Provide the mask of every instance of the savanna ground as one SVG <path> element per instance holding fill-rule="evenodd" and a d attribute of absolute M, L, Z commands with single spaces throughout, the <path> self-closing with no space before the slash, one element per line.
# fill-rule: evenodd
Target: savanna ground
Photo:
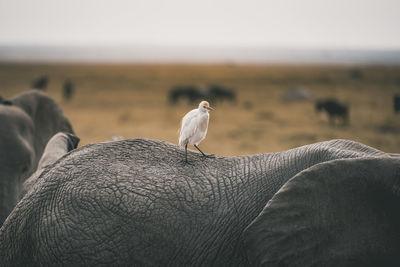
<path fill-rule="evenodd" d="M 400 66 L 370 66 L 256 65 L 236 65 L 232 64 L 208 65 L 173 64 L 105 64 L 101 65 L 81 64 L 13 64 L 1 63 L 0 68 L 0 94 L 8 98 L 28 89 L 33 79 L 45 74 L 50 77 L 46 92 L 57 101 L 71 122 L 76 133 L 81 139 L 81 145 L 104 141 L 113 136 L 119 135 L 128 138 L 144 137 L 177 143 L 180 120 L 184 114 L 198 105 L 190 105 L 183 101 L 176 105 L 171 105 L 167 100 L 168 89 L 176 85 L 203 85 L 208 83 L 217 84 L 234 89 L 237 95 L 237 102 L 209 103 L 216 109 L 211 114 L 208 136 L 200 145 L 204 152 L 220 155 L 238 155 L 279 151 L 315 142 L 339 138 L 355 140 L 387 152 L 400 153 L 400 114 L 396 115 L 393 110 L 393 95 L 400 90 Z M 292 87 L 307 88 L 316 98 L 335 97 L 350 104 L 350 120 L 348 126 L 331 126 L 325 114 L 316 114 L 313 101 L 286 101 L 282 99 L 286 90 Z M 73 99 L 69 102 L 62 100 L 61 86 L 67 77 L 75 84 L 76 92 Z"/>

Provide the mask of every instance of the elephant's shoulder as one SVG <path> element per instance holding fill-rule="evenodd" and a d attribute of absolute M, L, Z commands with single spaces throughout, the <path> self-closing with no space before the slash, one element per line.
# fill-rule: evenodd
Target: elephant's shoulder
<path fill-rule="evenodd" d="M 338 158 L 345 157 L 345 158 L 350 157 L 376 156 L 383 156 L 388 155 L 384 152 L 379 150 L 361 143 L 355 141 L 344 139 L 332 139 L 334 140 L 325 141 L 312 144 L 303 147 L 307 149 L 313 151 L 317 151 L 321 152 L 322 151 L 332 155 L 336 155 Z"/>

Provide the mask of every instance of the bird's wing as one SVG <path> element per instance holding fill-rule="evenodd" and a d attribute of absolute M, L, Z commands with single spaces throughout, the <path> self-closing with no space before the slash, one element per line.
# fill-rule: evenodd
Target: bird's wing
<path fill-rule="evenodd" d="M 197 109 L 195 109 L 189 112 L 183 117 L 181 125 L 179 142 L 180 146 L 184 146 L 183 142 L 195 134 L 197 127 L 198 123 L 197 122 L 197 118 L 198 114 L 197 113 Z"/>

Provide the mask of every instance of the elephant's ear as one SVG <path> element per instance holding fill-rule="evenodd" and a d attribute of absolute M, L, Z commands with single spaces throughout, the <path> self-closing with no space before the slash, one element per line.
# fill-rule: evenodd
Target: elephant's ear
<path fill-rule="evenodd" d="M 300 173 L 287 182 L 274 196 L 255 220 L 248 226 L 243 235 L 249 261 L 255 266 L 400 266 L 400 159 L 389 158 L 380 158 L 347 159 L 318 164 Z"/>
<path fill-rule="evenodd" d="M 21 199 L 33 186 L 37 181 L 37 180 L 44 170 L 44 169 L 54 163 L 63 156 L 70 151 L 76 148 L 80 140 L 78 137 L 70 133 L 59 132 L 52 137 L 47 144 L 38 165 L 36 172 L 27 179 L 23 184 L 20 196 Z"/>
<path fill-rule="evenodd" d="M 58 132 L 74 133 L 71 125 L 68 119 L 65 117 L 63 112 L 56 102 L 49 96 L 45 93 L 37 90 L 30 90 L 22 93 L 12 99 L 14 105 L 19 107 L 29 115 L 33 122 L 35 130 L 33 138 L 34 142 L 33 143 L 37 161 L 42 154 L 45 146 L 51 137 Z"/>
<path fill-rule="evenodd" d="M 54 163 L 55 162 L 64 155 L 70 151 L 76 148 L 80 140 L 75 134 L 59 132 L 53 136 L 49 141 L 46 146 L 43 153 L 38 165 L 38 170 L 43 168 Z"/>

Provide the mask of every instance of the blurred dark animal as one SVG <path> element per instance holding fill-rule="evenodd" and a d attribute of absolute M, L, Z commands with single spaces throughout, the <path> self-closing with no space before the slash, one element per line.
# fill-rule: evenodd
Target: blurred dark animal
<path fill-rule="evenodd" d="M 31 87 L 35 89 L 44 90 L 46 90 L 48 83 L 48 79 L 47 75 L 42 75 L 44 76 L 41 76 L 32 81 Z"/>
<path fill-rule="evenodd" d="M 296 101 L 309 100 L 313 99 L 313 96 L 307 88 L 299 87 L 291 87 L 286 90 L 283 96 L 283 100 L 288 101 Z"/>
<path fill-rule="evenodd" d="M 190 85 L 187 86 L 177 86 L 170 89 L 168 96 L 170 103 L 174 104 L 178 103 L 180 99 L 185 99 L 191 104 L 197 103 L 198 101 L 205 100 L 209 101 L 214 103 L 218 101 L 225 101 L 223 100 L 236 101 L 236 95 L 234 91 L 225 88 L 218 85 L 209 85 L 201 88 Z"/>
<path fill-rule="evenodd" d="M 67 101 L 71 100 L 73 96 L 75 91 L 75 87 L 73 83 L 68 79 L 64 82 L 62 94 L 63 95 L 63 99 Z"/>
<path fill-rule="evenodd" d="M 349 109 L 347 104 L 333 98 L 328 98 L 330 99 L 317 100 L 315 104 L 315 108 L 317 112 L 319 112 L 323 110 L 328 114 L 330 123 L 334 126 L 335 121 L 335 117 L 343 119 L 342 120 L 343 125 L 349 124 L 348 123 L 348 117 Z"/>
<path fill-rule="evenodd" d="M 400 93 L 396 93 L 393 98 L 393 102 L 394 108 L 395 113 L 398 113 L 400 110 Z"/>
<path fill-rule="evenodd" d="M 177 86 L 170 89 L 169 94 L 169 99 L 170 103 L 175 104 L 177 104 L 180 99 L 187 99 L 189 103 L 193 103 L 197 102 L 197 100 L 201 98 L 201 92 L 194 86 Z"/>
<path fill-rule="evenodd" d="M 210 85 L 206 87 L 206 92 L 209 94 L 205 97 L 207 100 L 207 97 L 209 98 L 208 100 L 214 102 L 227 100 L 230 101 L 236 101 L 236 96 L 235 92 L 230 89 L 227 89 L 221 86 L 217 85 Z"/>

